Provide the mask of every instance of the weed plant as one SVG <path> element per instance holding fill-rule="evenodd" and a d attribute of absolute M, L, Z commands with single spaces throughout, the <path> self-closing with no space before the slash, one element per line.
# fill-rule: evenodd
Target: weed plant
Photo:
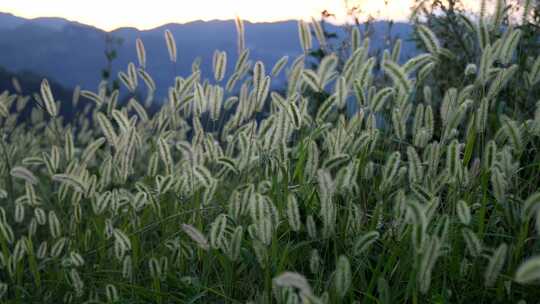
<path fill-rule="evenodd" d="M 242 20 L 237 20 L 239 61 L 230 63 L 225 52 L 216 51 L 213 61 L 213 79 L 202 79 L 197 62 L 189 78 L 176 77 L 161 110 L 153 115 L 146 111 L 154 101 L 155 83 L 145 69 L 147 59 L 142 39 L 136 41 L 138 60 L 119 74 L 123 91 L 148 93 L 145 100 L 130 99 L 126 106 L 118 106 L 119 90 L 110 91 L 104 82 L 96 92 L 76 90 L 72 103 L 86 107 L 72 122 L 66 122 L 58 114 L 65 101 L 57 101 L 45 79 L 40 92 L 28 97 L 4 91 L 0 98 L 0 299 L 5 303 L 438 303 L 536 303 L 540 297 L 540 191 L 540 103 L 522 109 L 509 92 L 518 91 L 529 100 L 539 101 L 540 57 L 528 58 L 529 66 L 518 68 L 515 54 L 521 35 L 520 28 L 506 27 L 498 39 L 489 40 L 486 33 L 494 29 L 489 21 L 479 22 L 475 34 L 476 55 L 455 82 L 432 77 L 451 55 L 428 26 L 419 26 L 416 33 L 427 51 L 400 65 L 400 42 L 380 58 L 369 57 L 369 40 L 352 30 L 351 55 L 337 73 L 338 56 L 330 54 L 313 70 L 305 66 L 305 56 L 280 60 L 271 69 L 251 60 L 245 46 Z M 318 25 L 299 21 L 300 44 L 306 55 L 313 45 L 311 27 L 322 38 Z M 271 90 L 271 80 L 285 72 L 289 83 L 283 94 Z M 164 36 L 172 64 L 177 61 L 176 41 L 168 31 Z M 305 92 L 327 92 L 325 102 L 314 108 Z M 442 82 L 449 88 L 441 95 L 432 93 L 430 83 Z M 17 114 L 32 106 L 31 118 L 17 124 Z M 381 65 L 384 77 L 374 76 L 374 65 Z M 234 72 L 227 75 L 227 64 L 235 64 Z M 352 115 L 344 109 L 352 105 L 357 109 Z"/>

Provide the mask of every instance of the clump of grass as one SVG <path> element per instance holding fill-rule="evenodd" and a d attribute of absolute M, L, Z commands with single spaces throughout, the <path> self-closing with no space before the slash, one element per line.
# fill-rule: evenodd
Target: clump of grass
<path fill-rule="evenodd" d="M 128 92 L 136 91 L 141 78 L 149 95 L 145 102 L 133 98 L 123 107 L 117 103 L 119 92 L 81 91 L 80 96 L 90 101 L 86 114 L 65 125 L 47 81 L 42 84 L 40 101 L 44 106 L 32 108 L 32 119 L 14 124 L 23 107 L 17 105 L 25 97 L 7 92 L 0 95 L 1 156 L 0 171 L 0 297 L 5 303 L 57 302 L 74 303 L 103 301 L 111 303 L 145 302 L 168 303 L 216 302 L 239 303 L 330 303 L 507 302 L 538 300 L 540 278 L 538 230 L 540 219 L 540 153 L 540 111 L 504 107 L 513 101 L 498 98 L 512 78 L 524 76 L 512 63 L 516 43 L 505 40 L 519 38 L 519 30 L 511 28 L 492 44 L 481 36 L 483 53 L 463 71 L 464 79 L 440 96 L 433 94 L 428 81 L 429 73 L 448 55 L 434 33 L 424 26 L 417 30 L 428 51 L 399 65 L 400 43 L 384 58 L 369 57 L 369 41 L 352 31 L 352 54 L 341 70 L 336 55 L 325 56 L 317 70 L 306 68 L 303 55 L 289 62 L 288 56 L 278 60 L 269 76 L 262 61 L 253 64 L 245 47 L 243 23 L 237 19 L 239 54 L 233 73 L 226 74 L 227 53 L 215 52 L 213 80 L 203 80 L 195 63 L 191 77 L 177 77 L 161 110 L 154 114 L 148 112 L 156 86 L 145 69 L 146 57 L 142 40 L 137 40 L 138 66 L 134 63 L 119 75 Z M 321 44 L 326 44 L 318 24 L 298 23 L 302 50 L 307 53 L 312 45 L 311 26 Z M 289 81 L 285 96 L 270 89 L 271 79 L 285 69 Z M 307 91 L 330 92 L 328 97 L 315 111 Z M 176 42 L 171 32 L 164 32 L 171 62 L 177 62 Z M 540 59 L 534 59 L 533 71 L 525 79 L 536 84 Z M 384 78 L 372 71 L 377 64 L 383 68 Z M 504 45 L 503 54 L 494 45 Z M 532 84 L 521 89 L 534 91 Z M 239 95 L 231 94 L 239 86 Z"/>

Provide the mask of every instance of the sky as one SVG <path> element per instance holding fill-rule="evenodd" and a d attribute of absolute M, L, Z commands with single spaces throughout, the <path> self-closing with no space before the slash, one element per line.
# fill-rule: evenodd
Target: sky
<path fill-rule="evenodd" d="M 256 22 L 268 22 L 295 19 L 308 19 L 313 16 L 318 17 L 324 9 L 336 14 L 337 20 L 344 20 L 345 12 L 345 0 L 144 0 L 0 0 L 0 11 L 27 18 L 44 17 L 60 17 L 79 22 L 92 25 L 105 30 L 111 30 L 121 27 L 135 27 L 141 29 L 150 29 L 168 23 L 183 23 L 195 20 L 230 19 L 238 16 L 245 20 Z M 414 0 L 348 0 L 351 5 L 359 5 L 365 13 L 381 19 L 406 20 L 408 16 L 410 7 Z M 479 3 L 479 0 L 466 0 L 470 3 Z"/>

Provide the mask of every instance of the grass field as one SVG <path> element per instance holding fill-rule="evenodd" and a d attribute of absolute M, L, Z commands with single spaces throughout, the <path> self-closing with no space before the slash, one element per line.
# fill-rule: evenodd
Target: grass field
<path fill-rule="evenodd" d="M 0 97 L 0 296 L 2 303 L 519 303 L 536 303 L 540 297 L 540 241 L 540 152 L 540 94 L 540 57 L 527 58 L 526 64 L 518 64 L 517 50 L 522 31 L 511 27 L 490 41 L 484 39 L 484 24 L 473 38 L 477 55 L 457 79 L 440 79 L 433 76 L 442 69 L 448 53 L 428 26 L 416 28 L 425 52 L 401 64 L 399 43 L 380 57 L 371 57 L 368 40 L 355 29 L 346 58 L 328 54 L 315 69 L 307 68 L 306 57 L 284 58 L 271 68 L 251 60 L 244 47 L 242 25 L 238 22 L 240 55 L 238 62 L 227 62 L 227 54 L 217 51 L 214 57 L 214 79 L 202 79 L 196 64 L 190 77 L 177 77 L 159 113 L 146 112 L 153 100 L 154 82 L 145 70 L 146 56 L 142 40 L 137 42 L 138 61 L 119 74 L 123 90 L 131 92 L 129 103 L 121 104 L 118 91 L 109 92 L 104 84 L 97 92 L 76 91 L 73 100 L 57 102 L 46 80 L 33 96 L 6 91 Z M 301 46 L 307 51 L 312 48 L 311 28 L 322 39 L 318 25 L 300 22 L 298 27 Z M 69 122 L 56 114 L 68 102 L 86 109 Z M 289 86 L 279 93 L 270 90 L 272 78 L 286 72 Z M 164 37 L 173 66 L 177 59 L 176 43 L 168 31 Z M 31 117 L 18 121 L 19 113 L 32 107 Z M 226 74 L 226 65 L 235 65 L 234 74 Z M 135 92 L 146 93 L 148 98 L 137 98 Z"/>

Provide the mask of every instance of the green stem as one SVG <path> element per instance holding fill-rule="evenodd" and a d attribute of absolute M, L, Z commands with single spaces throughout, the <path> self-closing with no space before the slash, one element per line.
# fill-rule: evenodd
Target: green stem
<path fill-rule="evenodd" d="M 486 216 L 488 197 L 488 176 L 487 172 L 483 172 L 481 177 L 482 179 L 482 192 L 483 190 L 482 204 L 478 217 L 478 237 L 483 238 L 484 231 L 485 227 Z"/>
<path fill-rule="evenodd" d="M 270 266 L 270 255 L 267 255 L 267 259 L 265 267 L 265 293 L 266 303 L 270 304 L 271 302 L 272 304 L 272 278 Z"/>
<path fill-rule="evenodd" d="M 14 190 L 13 181 L 11 175 L 11 165 L 7 149 L 4 143 L 4 139 L 0 140 L 0 144 L 2 148 L 4 160 L 5 161 L 7 170 L 6 175 L 6 180 L 8 195 L 10 199 L 14 202 Z"/>

